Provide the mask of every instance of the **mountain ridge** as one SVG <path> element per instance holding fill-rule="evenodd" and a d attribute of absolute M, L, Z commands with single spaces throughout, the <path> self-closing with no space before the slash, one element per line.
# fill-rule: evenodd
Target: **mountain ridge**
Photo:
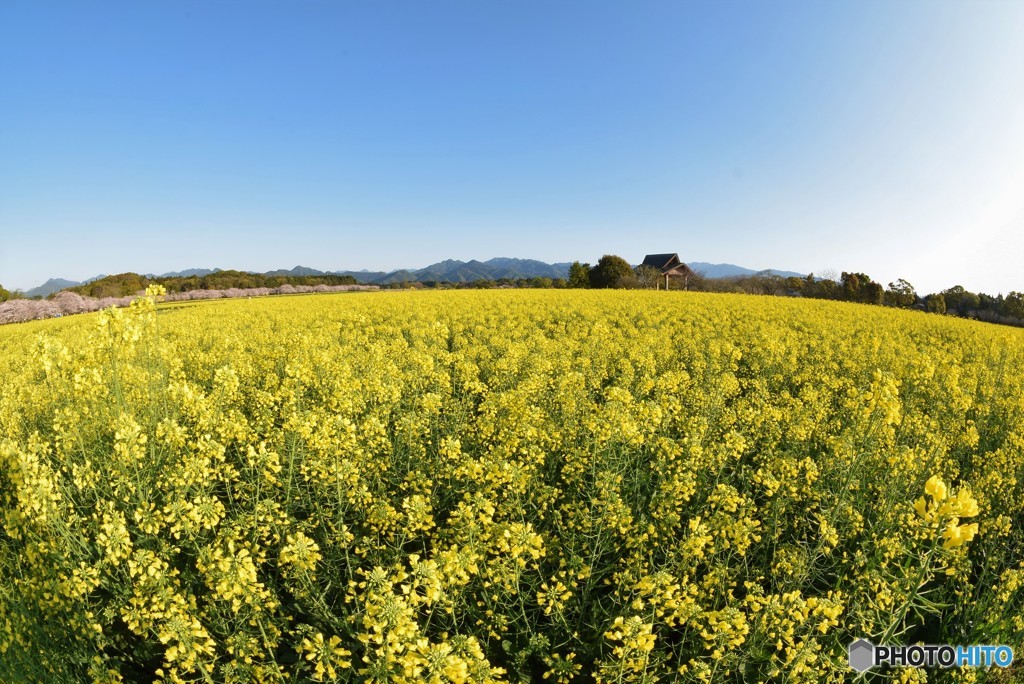
<path fill-rule="evenodd" d="M 82 281 L 73 281 L 61 278 L 51 278 L 41 285 L 24 292 L 24 295 L 29 298 L 38 297 L 46 297 L 50 295 L 72 287 L 76 287 L 106 277 L 105 274 L 101 274 Z"/>
<path fill-rule="evenodd" d="M 755 270 L 733 264 L 726 263 L 714 264 L 706 262 L 688 262 L 689 267 L 697 272 L 701 272 L 706 278 L 724 278 L 740 276 L 747 276 L 766 273 L 783 277 L 795 277 L 804 278 L 806 274 L 790 271 L 786 271 L 774 269 Z"/>

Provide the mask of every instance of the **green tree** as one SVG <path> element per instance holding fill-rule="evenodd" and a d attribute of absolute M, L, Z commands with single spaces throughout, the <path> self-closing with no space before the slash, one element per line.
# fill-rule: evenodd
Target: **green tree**
<path fill-rule="evenodd" d="M 842 294 L 842 298 L 849 301 L 858 301 L 861 296 L 862 283 L 866 280 L 871 279 L 862 274 L 842 272 L 840 283 Z"/>
<path fill-rule="evenodd" d="M 582 263 L 578 261 L 574 261 L 569 268 L 568 279 L 568 287 L 573 288 L 590 288 L 590 278 L 589 280 L 590 267 L 589 263 Z"/>
<path fill-rule="evenodd" d="M 884 295 L 884 290 L 881 285 L 873 281 L 868 275 L 861 273 L 852 273 L 842 272 L 840 284 L 843 300 L 872 304 L 882 304 Z"/>
<path fill-rule="evenodd" d="M 801 294 L 807 281 L 801 277 L 786 277 L 784 281 L 785 288 L 792 294 Z"/>
<path fill-rule="evenodd" d="M 544 289 L 553 287 L 552 279 L 546 277 L 538 276 L 527 280 L 528 287 L 535 288 L 542 288 Z"/>
<path fill-rule="evenodd" d="M 594 288 L 613 288 L 619 286 L 620 280 L 633 276 L 633 269 L 624 258 L 614 255 L 603 255 L 595 266 L 590 271 L 590 285 Z"/>
<path fill-rule="evenodd" d="M 925 299 L 926 310 L 930 312 L 942 314 L 946 313 L 946 303 L 943 294 L 930 294 Z"/>
<path fill-rule="evenodd" d="M 0 284 L 0 302 L 4 302 L 11 298 L 11 293 L 7 290 Z"/>
<path fill-rule="evenodd" d="M 888 288 L 885 292 L 884 297 L 884 302 L 887 306 L 891 306 L 901 308 L 908 308 L 914 305 L 917 300 L 917 295 L 913 286 L 907 281 L 903 279 L 898 279 L 896 283 L 889 283 Z"/>
<path fill-rule="evenodd" d="M 840 296 L 838 284 L 831 278 L 825 276 L 816 278 L 813 273 L 806 276 L 802 292 L 803 296 L 820 299 L 836 299 Z"/>
<path fill-rule="evenodd" d="M 963 286 L 957 285 L 942 292 L 946 305 L 948 311 L 954 311 L 959 314 L 963 315 L 978 308 L 980 303 L 980 299 L 978 295 L 972 292 L 966 290 Z"/>
<path fill-rule="evenodd" d="M 1006 315 L 1014 317 L 1024 321 L 1024 293 L 1012 291 L 1003 299 L 1003 307 Z"/>

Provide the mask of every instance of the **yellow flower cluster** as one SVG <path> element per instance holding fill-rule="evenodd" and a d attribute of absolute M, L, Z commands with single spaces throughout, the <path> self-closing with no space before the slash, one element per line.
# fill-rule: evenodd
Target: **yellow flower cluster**
<path fill-rule="evenodd" d="M 128 308 L 0 328 L 0 681 L 463 682 L 844 681 L 847 645 L 858 636 L 882 642 L 973 639 L 1018 645 L 1024 642 L 1024 430 L 1024 331 L 845 303 L 682 293 L 556 291 L 402 292 L 163 304 L 153 288 Z"/>
<path fill-rule="evenodd" d="M 969 489 L 961 487 L 956 496 L 950 496 L 946 484 L 936 475 L 932 475 L 925 484 L 925 493 L 931 500 L 921 497 L 915 503 L 915 510 L 926 522 L 943 526 L 943 547 L 947 549 L 955 548 L 973 540 L 979 529 L 977 523 L 960 524 L 960 519 L 978 516 L 979 512 L 977 501 L 971 495 Z"/>
<path fill-rule="evenodd" d="M 318 681 L 324 681 L 326 676 L 329 681 L 337 680 L 340 670 L 351 668 L 351 661 L 345 659 L 353 654 L 341 646 L 341 639 L 336 635 L 325 641 L 322 633 L 318 632 L 311 638 L 303 638 L 298 650 L 305 654 L 305 659 L 313 664 L 313 680 Z"/>
<path fill-rule="evenodd" d="M 316 542 L 301 531 L 297 531 L 294 535 L 286 535 L 286 543 L 281 549 L 279 557 L 279 565 L 285 574 L 303 574 L 311 581 L 315 579 L 315 571 L 317 562 L 321 560 L 322 556 Z"/>
<path fill-rule="evenodd" d="M 653 631 L 653 625 L 646 623 L 638 616 L 624 617 L 620 616 L 615 618 L 609 630 L 605 632 L 605 637 L 612 645 L 611 657 L 600 668 L 597 679 L 601 682 L 621 680 L 636 675 L 642 675 L 647 669 L 649 654 L 654 650 L 657 638 Z"/>

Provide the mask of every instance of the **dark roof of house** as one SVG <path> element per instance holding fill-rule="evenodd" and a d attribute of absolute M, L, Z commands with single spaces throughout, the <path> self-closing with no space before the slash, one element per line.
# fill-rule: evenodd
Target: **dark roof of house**
<path fill-rule="evenodd" d="M 669 266 L 679 263 L 678 255 L 674 253 L 668 254 L 658 254 L 646 255 L 642 265 L 646 265 L 660 269 L 664 269 Z"/>
<path fill-rule="evenodd" d="M 695 274 L 692 269 L 678 258 L 678 254 L 673 253 L 671 254 L 663 254 L 647 255 L 642 264 L 651 267 L 658 269 L 663 275 L 674 277 L 687 277 Z"/>

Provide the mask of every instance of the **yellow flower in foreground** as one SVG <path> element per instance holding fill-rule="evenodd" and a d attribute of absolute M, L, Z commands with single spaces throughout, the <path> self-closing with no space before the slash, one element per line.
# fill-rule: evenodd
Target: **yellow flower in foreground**
<path fill-rule="evenodd" d="M 951 522 L 943 533 L 943 547 L 947 549 L 955 548 L 973 540 L 978 530 L 978 524 L 974 523 L 966 525 L 957 525 Z"/>
<path fill-rule="evenodd" d="M 941 479 L 936 475 L 931 476 L 925 484 L 925 492 L 931 496 L 937 502 L 945 500 L 947 497 L 947 490 L 946 486 Z"/>
<path fill-rule="evenodd" d="M 917 513 L 928 523 L 934 526 L 943 525 L 942 544 L 945 549 L 953 549 L 973 540 L 978 532 L 979 527 L 977 523 L 960 525 L 961 518 L 978 516 L 979 512 L 977 501 L 966 486 L 959 489 L 954 496 L 950 496 L 945 484 L 937 476 L 933 476 L 925 483 L 925 492 L 933 498 L 933 502 L 930 506 L 925 497 L 921 497 L 915 501 L 914 507 Z"/>
<path fill-rule="evenodd" d="M 963 488 L 958 491 L 956 498 L 959 517 L 973 517 L 978 515 L 979 509 L 976 501 L 973 497 L 968 489 Z"/>

